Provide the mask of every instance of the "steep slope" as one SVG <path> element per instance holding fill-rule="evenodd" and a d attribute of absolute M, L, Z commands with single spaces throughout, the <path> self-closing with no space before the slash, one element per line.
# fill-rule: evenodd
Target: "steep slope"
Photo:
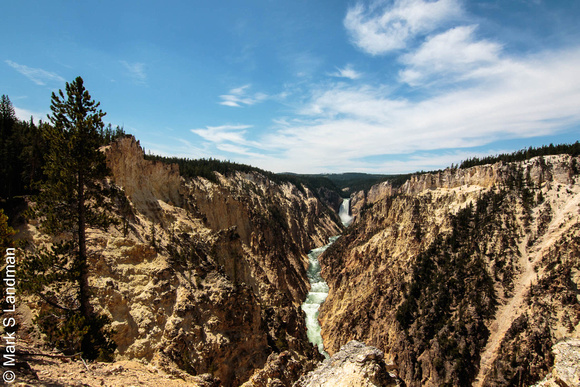
<path fill-rule="evenodd" d="M 308 342 L 303 314 L 300 308 L 309 288 L 306 272 L 308 251 L 340 232 L 340 226 L 332 220 L 329 209 L 318 201 L 307 189 L 301 190 L 290 184 L 276 184 L 258 173 L 222 175 L 216 184 L 202 178 L 185 180 L 180 176 L 177 166 L 144 160 L 143 151 L 133 137 L 125 137 L 105 149 L 108 164 L 112 172 L 110 184 L 116 184 L 125 193 L 116 200 L 121 224 L 106 231 L 90 230 L 89 280 L 93 293 L 93 307 L 112 318 L 118 359 L 138 359 L 170 369 L 175 366 L 194 375 L 210 374 L 227 386 L 239 385 L 264 366 L 270 354 L 286 351 L 307 371 L 320 356 Z M 28 227 L 27 234 L 32 246 L 48 239 L 37 232 L 33 221 Z"/>
<path fill-rule="evenodd" d="M 578 176 L 578 160 L 567 156 L 537 157 L 522 163 L 496 164 L 415 176 L 397 190 L 384 183 L 353 197 L 352 209 L 357 216 L 353 225 L 320 259 L 330 292 L 321 309 L 320 317 L 326 348 L 332 354 L 351 339 L 359 340 L 385 351 L 386 356 L 396 364 L 399 376 L 410 386 L 429 385 L 491 385 L 532 384 L 545 376 L 552 364 L 551 346 L 564 337 L 580 335 L 580 296 L 578 290 L 580 263 L 580 184 Z"/>

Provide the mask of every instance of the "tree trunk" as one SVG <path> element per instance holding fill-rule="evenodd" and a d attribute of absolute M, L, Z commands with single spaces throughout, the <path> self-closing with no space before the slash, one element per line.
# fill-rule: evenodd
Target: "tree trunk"
<path fill-rule="evenodd" d="M 78 263 L 80 272 L 78 276 L 80 309 L 82 315 L 86 318 L 90 317 L 91 313 L 90 299 L 88 279 L 87 254 L 86 239 L 86 231 L 85 218 L 86 214 L 84 184 L 84 176 L 81 170 L 78 175 L 78 240 L 79 246 Z"/>

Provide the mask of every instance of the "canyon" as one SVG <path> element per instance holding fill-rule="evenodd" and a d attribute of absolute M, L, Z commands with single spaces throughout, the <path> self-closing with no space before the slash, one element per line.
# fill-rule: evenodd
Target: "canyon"
<path fill-rule="evenodd" d="M 95 310 L 111 319 L 117 346 L 114 364 L 96 363 L 84 368 L 79 361 L 28 361 L 32 369 L 21 377 L 34 385 L 68 385 L 67 377 L 92 386 L 91 375 L 104 385 L 130 385 L 146 379 L 146 385 L 239 386 L 361 386 L 518 385 L 575 383 L 573 366 L 580 336 L 580 196 L 579 159 L 565 155 L 538 157 L 522 162 L 500 163 L 414 175 L 399 188 L 385 181 L 342 201 L 336 193 L 272 179 L 257 171 L 216 174 L 216 181 L 182 176 L 177 165 L 147 160 L 136 138 L 127 135 L 103 149 L 111 172 L 108 184 L 119 188 L 121 194 L 114 204 L 120 223 L 105 230 L 89 229 L 89 275 Z M 20 309 L 23 339 L 30 353 L 41 350 L 42 337 L 31 322 L 41 306 L 32 296 Z M 17 238 L 27 241 L 29 250 L 53 240 L 39 231 L 38 221 L 32 220 L 20 229 Z M 318 298 L 310 313 L 303 310 L 306 297 Z M 308 330 L 319 321 L 322 335 L 313 339 Z M 308 269 L 316 263 L 322 271 Z"/>

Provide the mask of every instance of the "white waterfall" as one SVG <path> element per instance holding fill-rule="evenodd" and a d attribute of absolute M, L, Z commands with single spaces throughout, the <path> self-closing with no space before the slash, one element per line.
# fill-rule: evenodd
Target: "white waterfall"
<path fill-rule="evenodd" d="M 344 226 L 349 226 L 352 221 L 353 217 L 350 214 L 350 198 L 348 199 L 343 199 L 339 211 L 339 216 Z"/>

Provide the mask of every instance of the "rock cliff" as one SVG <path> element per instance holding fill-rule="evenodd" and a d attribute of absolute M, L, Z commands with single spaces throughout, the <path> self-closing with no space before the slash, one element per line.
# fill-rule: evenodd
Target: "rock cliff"
<path fill-rule="evenodd" d="M 332 218 L 331 211 L 306 188 L 299 189 L 289 183 L 275 183 L 258 173 L 233 173 L 227 176 L 219 175 L 217 184 L 202 178 L 184 179 L 176 166 L 145 160 L 143 151 L 134 137 L 124 137 L 105 149 L 111 181 L 123 191 L 115 204 L 121 224 L 106 231 L 89 230 L 89 281 L 93 294 L 93 308 L 112 318 L 118 359 L 138 359 L 171 370 L 179 369 L 193 375 L 209 375 L 227 386 L 240 385 L 286 350 L 300 372 L 311 369 L 320 356 L 307 339 L 303 313 L 300 307 L 309 289 L 306 273 L 308 251 L 340 232 L 341 227 Z M 32 244 L 45 238 L 29 225 Z"/>
<path fill-rule="evenodd" d="M 397 190 L 386 183 L 376 186 L 368 192 L 354 195 L 352 205 L 355 221 L 349 229 L 320 259 L 323 275 L 330 287 L 329 295 L 321 309 L 320 318 L 327 352 L 332 353 L 351 340 L 361 340 L 385 352 L 386 360 L 394 362 L 398 374 L 408 386 L 463 385 L 530 385 L 542 379 L 554 365 L 551 346 L 563 337 L 580 337 L 580 294 L 578 290 L 580 266 L 580 185 L 578 174 L 578 159 L 567 156 L 536 157 L 522 163 L 501 163 L 415 176 Z"/>

